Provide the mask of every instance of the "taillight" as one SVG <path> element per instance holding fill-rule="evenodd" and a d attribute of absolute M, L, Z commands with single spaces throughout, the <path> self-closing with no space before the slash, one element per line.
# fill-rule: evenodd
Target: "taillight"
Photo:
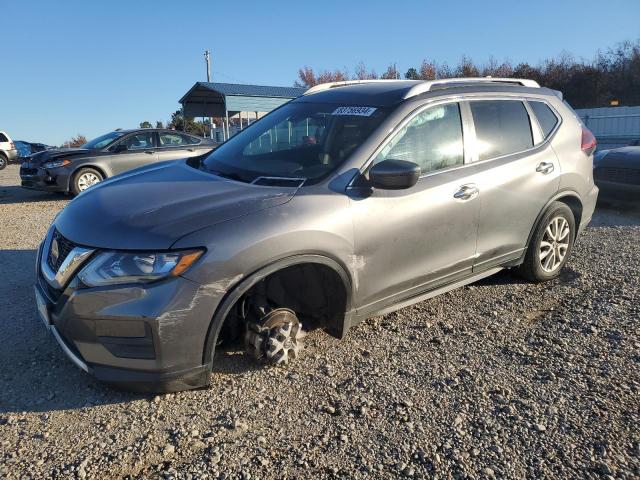
<path fill-rule="evenodd" d="M 591 155 L 596 148 L 597 144 L 597 140 L 591 131 L 587 128 L 583 126 L 582 129 L 581 148 L 583 152 L 587 155 Z"/>
<path fill-rule="evenodd" d="M 11 150 L 15 149 L 15 144 L 12 142 L 10 142 L 10 148 Z"/>

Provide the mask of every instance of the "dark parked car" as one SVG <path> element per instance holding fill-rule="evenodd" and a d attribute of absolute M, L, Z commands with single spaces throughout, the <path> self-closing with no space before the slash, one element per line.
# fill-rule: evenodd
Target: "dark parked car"
<path fill-rule="evenodd" d="M 597 152 L 594 158 L 594 179 L 601 192 L 601 198 L 612 200 L 631 200 L 640 201 L 640 146 L 634 145 Z"/>
<path fill-rule="evenodd" d="M 197 156 L 210 152 L 217 145 L 211 140 L 171 130 L 153 129 L 138 129 L 114 131 L 92 140 L 76 149 L 52 149 L 31 155 L 21 166 L 20 173 L 23 188 L 78 194 L 102 180 L 135 168 L 166 160 L 174 160 Z"/>

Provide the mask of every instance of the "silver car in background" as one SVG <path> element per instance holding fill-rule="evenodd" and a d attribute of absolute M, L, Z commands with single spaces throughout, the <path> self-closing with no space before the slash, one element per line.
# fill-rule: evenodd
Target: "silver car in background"
<path fill-rule="evenodd" d="M 556 278 L 568 259 L 575 241 L 592 217 L 597 197 L 592 164 L 595 140 L 558 93 L 529 80 L 491 78 L 426 81 L 366 81 L 323 84 L 270 113 L 205 157 L 154 164 L 104 181 L 73 200 L 54 221 L 38 252 L 36 298 L 42 318 L 68 356 L 79 366 L 101 380 L 137 389 L 168 391 L 208 385 L 218 345 L 241 341 L 256 358 L 282 364 L 300 353 L 304 331 L 319 327 L 340 338 L 361 320 L 405 306 L 513 267 L 534 283 Z"/>

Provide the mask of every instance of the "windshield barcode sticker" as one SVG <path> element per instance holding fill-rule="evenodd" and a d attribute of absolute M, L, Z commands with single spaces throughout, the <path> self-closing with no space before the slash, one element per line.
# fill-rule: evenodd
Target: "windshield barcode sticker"
<path fill-rule="evenodd" d="M 373 114 L 377 109 L 373 107 L 355 106 L 346 106 L 344 107 L 340 107 L 333 111 L 332 115 L 341 115 L 364 116 L 369 116 Z"/>

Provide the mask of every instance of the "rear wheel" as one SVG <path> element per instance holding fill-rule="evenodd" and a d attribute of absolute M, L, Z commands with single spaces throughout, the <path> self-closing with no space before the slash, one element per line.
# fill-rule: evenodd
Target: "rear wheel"
<path fill-rule="evenodd" d="M 571 210 L 566 204 L 554 201 L 538 224 L 530 243 L 523 263 L 519 269 L 519 273 L 525 278 L 534 282 L 541 282 L 551 280 L 557 277 L 566 263 L 572 250 L 576 232 L 575 219 Z"/>
<path fill-rule="evenodd" d="M 0 154 L 0 170 L 2 170 L 7 167 L 8 162 L 7 158 L 2 154 Z"/>
<path fill-rule="evenodd" d="M 98 171 L 92 168 L 82 168 L 77 171 L 73 177 L 71 185 L 71 190 L 74 195 L 77 195 L 83 191 L 96 184 L 103 180 L 102 174 Z"/>

